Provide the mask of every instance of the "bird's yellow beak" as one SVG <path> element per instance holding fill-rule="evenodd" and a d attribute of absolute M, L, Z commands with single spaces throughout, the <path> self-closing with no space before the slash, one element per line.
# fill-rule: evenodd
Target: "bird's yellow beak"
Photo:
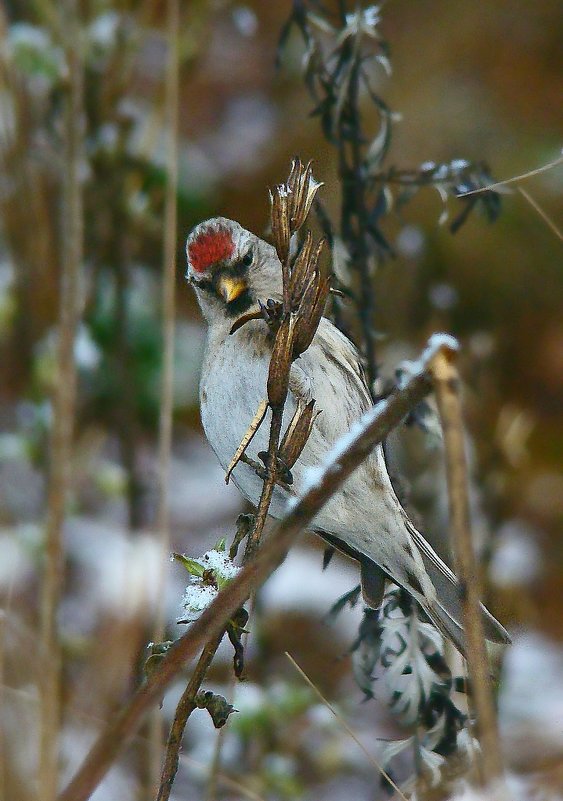
<path fill-rule="evenodd" d="M 246 281 L 242 278 L 223 276 L 218 279 L 217 288 L 220 294 L 227 304 L 236 299 L 247 289 Z"/>

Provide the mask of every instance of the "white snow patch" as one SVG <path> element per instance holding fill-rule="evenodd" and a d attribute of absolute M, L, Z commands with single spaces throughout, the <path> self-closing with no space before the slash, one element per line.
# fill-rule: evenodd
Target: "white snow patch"
<path fill-rule="evenodd" d="M 563 690 L 563 646 L 535 632 L 527 632 L 515 639 L 512 647 L 507 650 L 503 670 L 499 703 L 499 722 L 506 753 L 518 763 L 534 762 L 536 758 L 548 759 L 560 755 L 563 748 Z"/>
<path fill-rule="evenodd" d="M 337 554 L 333 557 L 333 561 L 325 571 L 321 570 L 322 555 L 320 551 L 302 547 L 293 547 L 284 562 L 267 581 L 261 591 L 261 599 L 266 610 L 299 612 L 305 614 L 309 613 L 318 618 L 325 616 L 333 603 L 358 583 L 358 573 L 354 563 Z M 346 608 L 330 625 L 337 628 L 343 636 L 349 638 L 350 634 L 360 622 L 363 605 L 359 602 L 354 609 Z"/>
<path fill-rule="evenodd" d="M 225 580 L 229 580 L 235 577 L 240 570 L 229 557 L 225 552 L 212 549 L 199 558 L 196 558 L 195 561 L 207 569 L 213 570 L 219 577 Z"/>
<path fill-rule="evenodd" d="M 450 166 L 451 169 L 457 171 L 463 170 L 469 166 L 469 162 L 464 159 L 455 159 L 451 161 Z"/>
<path fill-rule="evenodd" d="M 258 29 L 258 18 L 252 9 L 246 6 L 240 6 L 232 10 L 232 15 L 233 21 L 239 33 L 246 37 L 251 37 L 255 35 Z"/>
<path fill-rule="evenodd" d="M 542 572 L 542 556 L 534 531 L 521 521 L 513 520 L 506 523 L 500 527 L 495 538 L 495 549 L 490 567 L 490 574 L 495 584 L 504 587 L 532 584 Z"/>
<path fill-rule="evenodd" d="M 178 623 L 192 622 L 196 620 L 207 607 L 211 604 L 218 594 L 218 589 L 210 585 L 204 585 L 195 578 L 193 583 L 186 588 L 182 601 L 182 611 L 178 618 Z"/>

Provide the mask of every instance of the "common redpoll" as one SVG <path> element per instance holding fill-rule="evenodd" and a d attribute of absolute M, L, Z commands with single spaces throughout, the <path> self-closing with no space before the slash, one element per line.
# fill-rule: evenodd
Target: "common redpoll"
<path fill-rule="evenodd" d="M 234 321 L 263 302 L 282 299 L 282 269 L 274 248 L 230 219 L 216 218 L 200 223 L 187 238 L 187 278 L 193 286 L 209 329 L 200 385 L 201 416 L 205 433 L 223 468 L 227 468 L 259 406 L 265 398 L 272 343 L 271 331 L 263 320 L 253 319 L 230 334 Z M 314 519 L 311 529 L 360 563 L 364 599 L 369 605 L 379 606 L 386 578 L 407 589 L 438 628 L 464 652 L 459 585 L 455 577 L 408 518 L 392 487 L 381 445 L 354 472 Z M 347 433 L 372 403 L 355 346 L 327 319 L 323 317 L 311 345 L 291 366 L 290 391 L 285 405 L 282 431 L 286 429 L 299 404 L 315 399 L 318 410 L 309 439 L 292 470 L 292 486 L 275 488 L 270 509 L 271 516 L 281 519 L 287 511 L 289 498 L 302 495 L 312 468 L 322 465 L 334 443 Z M 261 495 L 262 481 L 250 464 L 238 462 L 231 477 L 242 494 L 256 506 Z M 269 412 L 246 452 L 257 463 L 259 452 L 268 450 Z M 509 642 L 508 633 L 483 606 L 483 619 L 487 638 L 497 642 Z"/>

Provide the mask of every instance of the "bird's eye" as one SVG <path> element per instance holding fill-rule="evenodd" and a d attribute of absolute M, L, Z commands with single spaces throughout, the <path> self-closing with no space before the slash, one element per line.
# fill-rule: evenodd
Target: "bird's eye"
<path fill-rule="evenodd" d="M 253 260 L 253 252 L 251 248 L 242 259 L 242 263 L 245 267 L 249 267 L 252 264 Z"/>
<path fill-rule="evenodd" d="M 199 289 L 201 289 L 205 291 L 210 292 L 214 291 L 212 281 L 204 279 L 192 279 L 193 284 Z"/>

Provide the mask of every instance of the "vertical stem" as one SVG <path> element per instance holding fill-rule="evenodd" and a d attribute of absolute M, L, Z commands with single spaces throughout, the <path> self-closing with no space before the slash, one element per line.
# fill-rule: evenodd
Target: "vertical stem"
<path fill-rule="evenodd" d="M 168 0 L 167 11 L 168 43 L 169 53 L 165 92 L 165 103 L 168 132 L 167 159 L 167 175 L 163 256 L 162 307 L 163 356 L 159 430 L 157 528 L 161 554 L 158 599 L 153 637 L 154 642 L 163 641 L 165 629 L 165 575 L 166 555 L 170 549 L 168 489 L 173 420 L 174 344 L 175 326 L 175 281 L 177 229 L 178 144 L 179 55 L 178 48 L 179 14 L 179 0 Z M 162 716 L 157 708 L 151 717 L 149 782 L 151 795 L 159 783 L 163 748 L 162 739 Z"/>
<path fill-rule="evenodd" d="M 45 547 L 41 593 L 41 717 L 39 783 L 42 801 L 51 801 L 56 797 L 58 780 L 58 753 L 61 710 L 60 688 L 61 654 L 57 621 L 64 569 L 63 526 L 70 479 L 76 387 L 76 370 L 74 360 L 74 340 L 79 317 L 80 272 L 83 253 L 83 206 L 79 172 L 83 145 L 83 79 L 80 46 L 80 29 L 77 0 L 66 0 L 65 9 L 67 38 L 68 89 L 65 105 L 64 130 L 64 163 L 62 217 L 62 245 L 63 249 L 58 331 L 57 380 L 53 398 L 53 419 L 50 450 Z"/>
<path fill-rule="evenodd" d="M 481 783 L 487 785 L 502 778 L 504 770 L 498 735 L 498 730 L 482 623 L 480 601 L 481 596 L 479 575 L 472 540 L 468 495 L 467 468 L 465 450 L 459 375 L 455 362 L 456 350 L 442 346 L 430 362 L 444 435 L 450 512 L 458 575 L 462 590 L 462 602 L 467 650 L 467 662 L 477 720 L 477 732 L 481 747 L 482 772 Z"/>
<path fill-rule="evenodd" d="M 179 763 L 179 754 L 184 731 L 188 718 L 196 707 L 195 698 L 199 690 L 224 635 L 224 628 L 220 633 L 207 642 L 203 650 L 190 680 L 178 704 L 168 738 L 166 755 L 156 801 L 168 801 L 177 772 Z"/>
<path fill-rule="evenodd" d="M 143 482 L 139 474 L 136 439 L 138 426 L 137 420 L 138 416 L 135 398 L 131 390 L 133 382 L 131 351 L 129 339 L 129 298 L 130 276 L 130 254 L 128 224 L 127 216 L 121 207 L 115 215 L 115 258 L 114 269 L 115 291 L 115 348 L 112 355 L 118 390 L 118 403 L 115 412 L 120 458 L 127 477 L 127 504 L 128 526 L 131 531 L 141 529 L 144 521 L 143 496 Z M 125 189 L 122 184 L 120 189 L 125 195 Z"/>
<path fill-rule="evenodd" d="M 4 609 L 0 609 L 0 709 L 4 709 L 5 667 L 5 651 L 6 629 L 6 613 Z M 6 798 L 6 775 L 7 757 L 5 751 L 5 741 L 3 728 L 0 726 L 0 798 Z"/>
<path fill-rule="evenodd" d="M 359 273 L 361 285 L 357 294 L 358 308 L 363 335 L 368 385 L 371 394 L 373 383 L 377 377 L 377 365 L 375 351 L 375 340 L 373 331 L 375 306 L 373 285 L 369 271 L 369 256 L 367 246 L 367 220 L 364 178 L 362 174 L 362 162 L 361 121 L 359 107 L 359 58 L 355 64 L 350 82 L 349 97 L 350 111 L 353 116 L 351 148 L 352 166 L 349 175 L 352 185 L 348 199 L 352 201 L 353 212 L 356 218 L 355 255 L 355 264 Z"/>
<path fill-rule="evenodd" d="M 244 559 L 245 563 L 250 559 L 258 548 L 268 513 L 277 477 L 277 459 L 283 418 L 284 404 L 280 407 L 273 408 L 270 428 L 268 450 L 268 475 L 263 485 L 260 499 L 257 509 L 254 525 L 248 536 Z M 290 257 L 289 252 L 282 261 L 283 305 L 284 318 L 291 313 L 289 293 L 290 267 Z"/>
<path fill-rule="evenodd" d="M 248 535 L 244 561 L 247 562 L 257 550 L 268 514 L 270 504 L 276 481 L 276 470 L 277 456 L 283 416 L 283 407 L 273 409 L 269 437 L 268 456 L 269 462 L 267 478 L 264 482 L 260 499 L 257 509 L 255 521 L 252 531 Z"/>

